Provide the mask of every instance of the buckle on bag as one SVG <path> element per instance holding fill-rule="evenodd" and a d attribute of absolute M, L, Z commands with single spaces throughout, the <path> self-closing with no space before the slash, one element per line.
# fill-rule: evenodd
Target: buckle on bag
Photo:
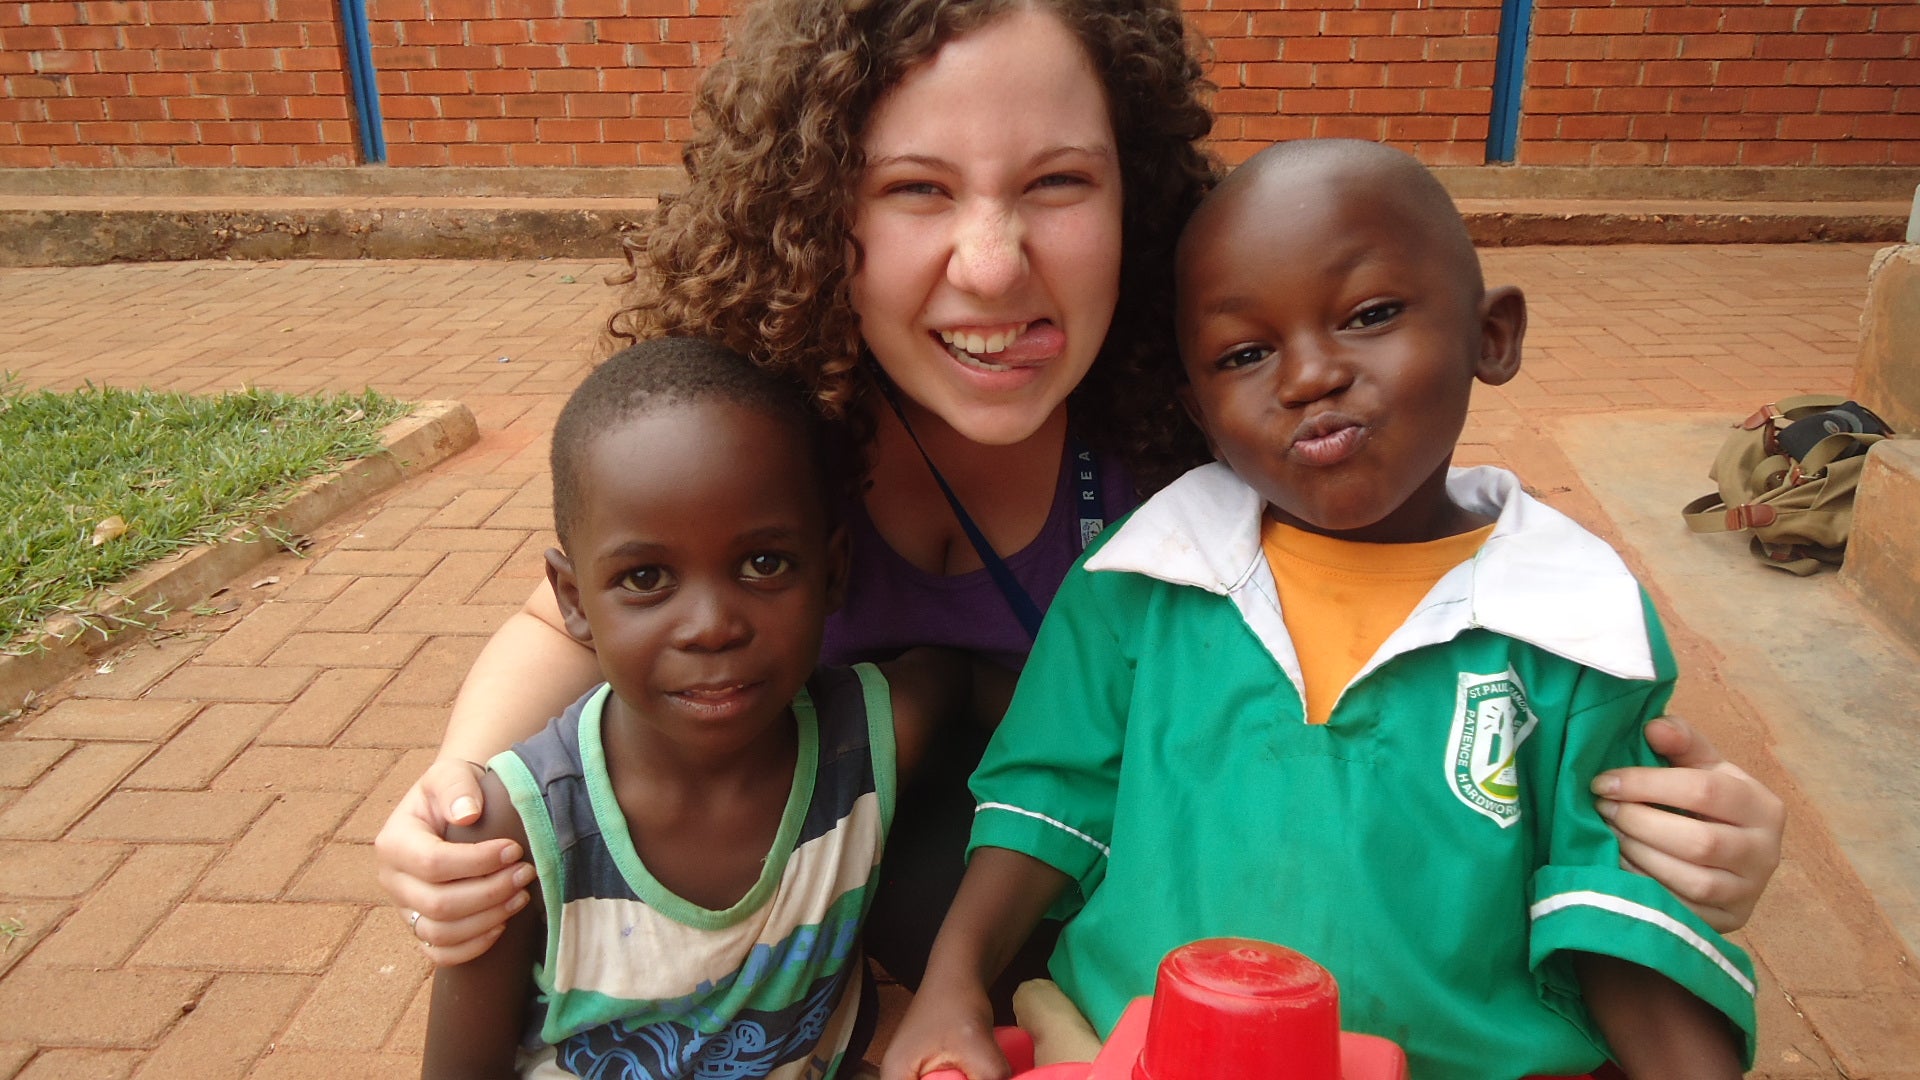
<path fill-rule="evenodd" d="M 1769 423 L 1781 415 L 1775 404 L 1770 402 L 1764 405 L 1749 416 L 1738 425 L 1742 430 L 1753 430 Z"/>
<path fill-rule="evenodd" d="M 1777 519 L 1777 513 L 1773 507 L 1762 504 L 1743 504 L 1727 508 L 1726 517 L 1729 531 L 1738 531 L 1772 525 Z"/>

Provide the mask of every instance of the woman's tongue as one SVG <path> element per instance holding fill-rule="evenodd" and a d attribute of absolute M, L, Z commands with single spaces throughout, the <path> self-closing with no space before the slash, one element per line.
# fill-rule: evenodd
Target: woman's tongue
<path fill-rule="evenodd" d="M 1015 366 L 1050 360 L 1065 348 L 1065 332 L 1050 321 L 1039 321 L 1030 325 L 1001 351 L 990 353 L 967 353 L 984 364 L 999 366 Z M 954 345 L 953 348 L 965 351 L 961 345 Z"/>

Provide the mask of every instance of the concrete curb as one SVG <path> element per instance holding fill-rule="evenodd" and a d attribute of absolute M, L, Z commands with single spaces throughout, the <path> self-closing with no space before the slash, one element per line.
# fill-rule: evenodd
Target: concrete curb
<path fill-rule="evenodd" d="M 341 207 L 338 200 L 311 198 L 225 200 L 215 199 L 17 197 L 0 200 L 0 267 L 68 266 L 193 260 L 617 258 L 622 231 L 648 214 L 653 200 L 627 198 L 558 200 L 390 198 L 375 206 Z M 1459 202 L 1475 241 L 1490 246 L 1650 243 L 1898 242 L 1905 231 L 1909 206 L 1900 202 L 1720 202 L 1666 199 L 1523 199 L 1467 197 Z"/>
<path fill-rule="evenodd" d="M 271 535 L 304 535 L 355 504 L 443 461 L 478 441 L 478 426 L 468 409 L 460 402 L 434 401 L 419 403 L 412 414 L 389 425 L 383 432 L 384 452 L 345 464 L 339 471 L 308 480 L 288 504 L 257 523 L 237 527 L 222 540 L 168 556 L 96 598 L 92 609 L 103 618 L 133 620 L 106 634 L 69 617 L 54 620 L 36 651 L 21 655 L 0 655 L 0 714 L 16 710 L 105 651 L 135 638 L 146 629 L 139 621 L 141 613 L 176 609 L 198 603 L 224 584 L 281 550 Z"/>
<path fill-rule="evenodd" d="M 1652 244 L 1766 244 L 1824 242 L 1897 242 L 1907 225 L 1904 207 L 1889 203 L 1813 204 L 1746 203 L 1727 204 L 1622 202 L 1610 205 L 1599 202 L 1510 204 L 1504 206 L 1476 200 L 1461 200 L 1459 204 L 1475 243 L 1485 246 Z"/>
<path fill-rule="evenodd" d="M 605 199 L 605 206 L 580 206 L 498 208 L 466 204 L 348 209 L 335 207 L 217 208 L 0 208 L 0 267 L 99 265 L 112 262 L 156 262 L 213 259 L 268 260 L 295 259 L 420 259 L 611 258 L 619 255 L 621 231 L 648 212 L 650 201 Z"/>
<path fill-rule="evenodd" d="M 610 166 L 406 167 L 361 165 L 272 167 L 124 167 L 0 168 L 0 200 L 16 196 L 200 199 L 342 198 L 369 205 L 390 205 L 393 199 L 410 197 L 562 200 L 651 198 L 685 189 L 686 175 L 680 166 Z M 1812 203 L 1907 200 L 1920 180 L 1920 167 L 1860 165 L 1828 166 L 1551 166 L 1506 164 L 1434 165 L 1430 168 L 1456 199 L 1543 199 L 1760 201 Z"/>

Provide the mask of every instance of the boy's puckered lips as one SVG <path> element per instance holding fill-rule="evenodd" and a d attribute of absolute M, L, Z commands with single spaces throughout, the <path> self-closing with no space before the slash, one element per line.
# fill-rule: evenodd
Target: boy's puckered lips
<path fill-rule="evenodd" d="M 1311 466 L 1330 466 L 1339 464 L 1353 457 L 1366 443 L 1370 429 L 1359 420 L 1341 412 L 1330 411 L 1318 413 L 1301 422 L 1291 436 L 1287 449 L 1288 456 L 1303 464 Z"/>

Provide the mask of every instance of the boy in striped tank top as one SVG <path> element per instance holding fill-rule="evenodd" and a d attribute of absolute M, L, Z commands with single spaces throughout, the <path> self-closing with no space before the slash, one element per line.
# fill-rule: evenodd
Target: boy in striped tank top
<path fill-rule="evenodd" d="M 606 681 L 536 735 L 490 761 L 483 818 L 451 838 L 474 841 L 507 836 L 530 852 L 539 875 L 532 899 L 484 955 L 436 974 L 423 1073 L 429 1077 L 824 1078 L 860 1060 L 874 1012 L 857 942 L 893 809 L 896 760 L 914 756 L 944 688 L 960 685 L 959 657 L 919 650 L 887 665 L 815 670 L 826 616 L 839 600 L 847 546 L 832 512 L 834 484 L 815 413 L 799 390 L 728 350 L 702 340 L 658 339 L 633 346 L 595 369 L 556 420 L 551 461 L 558 547 L 545 555 L 569 633 L 594 647 Z"/>

